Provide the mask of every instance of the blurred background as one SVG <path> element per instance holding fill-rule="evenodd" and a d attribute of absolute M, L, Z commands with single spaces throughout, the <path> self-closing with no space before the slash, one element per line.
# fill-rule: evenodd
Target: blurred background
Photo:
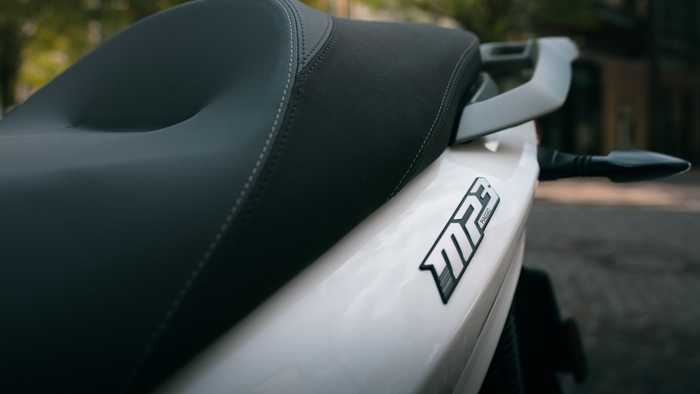
<path fill-rule="evenodd" d="M 529 225 L 529 241 L 526 264 L 545 270 L 551 275 L 565 315 L 578 319 L 592 371 L 588 382 L 571 389 L 578 393 L 700 393 L 700 306 L 700 247 L 696 238 L 700 231 L 700 174 L 693 172 L 667 181 L 621 186 L 598 180 L 562 181 L 540 185 Z M 583 53 L 575 65 L 571 95 L 562 109 L 540 121 L 542 145 L 580 153 L 606 153 L 614 149 L 647 149 L 671 154 L 695 162 L 700 158 L 700 1 L 690 0 L 306 0 L 308 4 L 340 17 L 371 20 L 410 21 L 465 28 L 478 34 L 483 41 L 520 40 L 543 35 L 568 35 L 577 41 Z M 177 0 L 0 0 L 0 118 L 100 43 L 141 18 L 185 1 Z"/>
<path fill-rule="evenodd" d="M 698 71 L 700 28 L 700 2 L 695 0 L 356 0 L 306 0 L 309 4 L 339 16 L 363 19 L 408 20 L 469 29 L 478 34 L 483 41 L 512 40 L 544 35 L 567 35 L 576 39 L 584 53 L 576 65 L 572 94 L 564 109 L 540 122 L 544 144 L 578 152 L 598 153 L 617 148 L 647 148 L 693 160 L 700 158 L 700 77 Z M 21 102 L 87 52 L 120 30 L 142 17 L 185 1 L 179 0 L 0 0 L 0 107 L 4 111 Z"/>

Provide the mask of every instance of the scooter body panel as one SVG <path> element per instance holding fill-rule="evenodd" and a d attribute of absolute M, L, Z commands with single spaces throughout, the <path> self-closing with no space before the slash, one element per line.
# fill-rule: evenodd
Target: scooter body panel
<path fill-rule="evenodd" d="M 485 375 L 509 309 L 522 262 L 525 224 L 532 201 L 538 173 L 535 124 L 529 122 L 461 146 L 450 147 L 440 158 L 395 196 L 273 296 L 201 354 L 160 389 L 160 393 L 346 393 L 477 392 Z M 480 178 L 485 179 L 500 198 L 473 256 L 446 303 L 441 297 L 436 280 L 429 270 L 419 268 L 474 182 Z M 285 264 L 280 261 L 263 264 Z"/>

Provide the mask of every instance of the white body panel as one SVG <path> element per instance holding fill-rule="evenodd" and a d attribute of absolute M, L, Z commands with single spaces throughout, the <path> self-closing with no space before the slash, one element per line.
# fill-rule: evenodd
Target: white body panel
<path fill-rule="evenodd" d="M 161 393 L 354 393 L 478 392 L 499 338 L 513 295 L 522 262 L 525 223 L 532 200 L 538 172 L 534 123 L 530 122 L 465 145 L 449 148 L 438 160 L 404 188 L 402 192 L 378 210 L 272 297 L 215 343 L 160 389 Z M 477 177 L 485 177 L 501 197 L 500 203 L 485 232 L 484 238 L 447 304 L 443 304 L 431 272 L 418 270 L 422 261 L 473 182 Z M 285 262 L 259 262 L 263 264 L 281 264 Z"/>

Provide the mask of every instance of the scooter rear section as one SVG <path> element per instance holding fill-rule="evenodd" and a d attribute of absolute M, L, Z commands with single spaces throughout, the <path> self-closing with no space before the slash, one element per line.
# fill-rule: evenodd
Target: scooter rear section
<path fill-rule="evenodd" d="M 534 119 L 558 108 L 567 98 L 576 46 L 566 38 L 545 38 L 522 43 L 482 44 L 472 32 L 416 24 L 364 22 L 332 18 L 293 0 L 205 0 L 192 2 L 145 19 L 95 50 L 0 121 L 0 305 L 7 318 L 2 330 L 1 392 L 132 393 L 468 393 L 519 392 L 525 385 L 536 392 L 559 390 L 553 373 L 567 371 L 582 379 L 585 369 L 574 324 L 562 323 L 547 281 L 522 268 L 527 219 L 538 179 L 601 174 L 617 181 L 635 180 L 687 170 L 687 162 L 646 152 L 619 153 L 604 157 L 570 155 L 539 149 Z M 541 332 L 548 332 L 563 351 L 554 356 L 557 370 L 545 370 L 551 390 L 534 390 L 530 377 L 542 375 L 534 351 L 542 342 Z M 531 80 L 503 93 L 496 82 L 504 74 L 532 69 Z"/>
<path fill-rule="evenodd" d="M 471 144 L 450 148 L 394 198 L 374 213 L 253 313 L 214 344 L 160 391 L 164 393 L 219 392 L 331 392 L 338 393 L 377 392 L 477 392 L 485 375 L 509 311 L 522 263 L 526 221 L 537 179 L 536 138 L 534 123 L 530 122 Z M 442 296 L 436 276 L 426 264 L 435 249 L 441 260 L 454 265 L 454 289 L 447 299 Z M 464 235 L 452 235 L 445 227 L 461 215 L 473 223 L 482 223 L 473 239 L 463 227 Z M 469 208 L 465 200 L 469 193 L 488 196 L 498 202 Z M 457 239 L 457 247 L 441 244 L 443 239 L 450 243 Z"/>

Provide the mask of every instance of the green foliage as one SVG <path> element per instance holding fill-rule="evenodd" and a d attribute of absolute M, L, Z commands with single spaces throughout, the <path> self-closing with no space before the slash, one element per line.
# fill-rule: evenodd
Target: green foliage
<path fill-rule="evenodd" d="M 0 87 L 3 107 L 8 107 L 15 103 L 14 92 L 19 91 L 21 100 L 52 79 L 72 64 L 81 56 L 92 49 L 105 39 L 137 20 L 158 11 L 183 2 L 183 0 L 0 0 Z"/>
<path fill-rule="evenodd" d="M 324 1 L 322 0 L 303 0 L 304 3 L 318 9 L 322 9 L 326 8 L 326 5 Z"/>
<path fill-rule="evenodd" d="M 185 0 L 0 0 L 0 108 L 11 106 L 15 101 L 14 93 L 18 92 L 21 100 L 46 83 L 104 40 L 139 19 L 166 8 L 185 2 Z M 450 17 L 466 28 L 475 32 L 485 41 L 491 41 L 518 38 L 542 31 L 547 31 L 547 26 L 588 26 L 594 23 L 592 0 L 353 0 L 384 9 L 392 9 L 410 20 L 412 11 L 419 10 L 424 14 Z M 332 0 L 303 0 L 307 4 L 327 10 Z"/>
<path fill-rule="evenodd" d="M 418 9 L 433 15 L 450 17 L 465 28 L 475 32 L 484 41 L 497 41 L 523 37 L 541 32 L 563 27 L 569 28 L 588 28 L 595 24 L 595 0 L 437 0 L 364 0 L 370 5 L 383 8 L 388 7 L 405 12 L 412 9 Z"/>

